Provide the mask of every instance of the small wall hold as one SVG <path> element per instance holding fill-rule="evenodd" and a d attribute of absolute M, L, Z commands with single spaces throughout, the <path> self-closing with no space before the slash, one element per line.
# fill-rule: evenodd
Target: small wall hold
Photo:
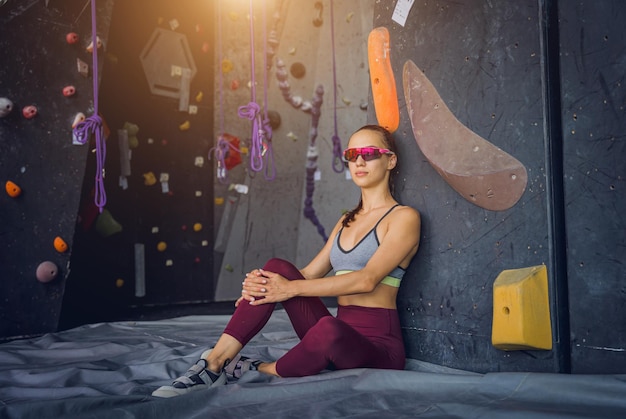
<path fill-rule="evenodd" d="M 160 252 L 164 252 L 167 248 L 167 243 L 163 241 L 160 241 L 157 245 L 157 250 Z"/>
<path fill-rule="evenodd" d="M 117 278 L 115 284 L 117 288 L 122 288 L 124 285 L 124 280 L 121 278 Z"/>
<path fill-rule="evenodd" d="M 268 117 L 271 128 L 274 130 L 278 129 L 281 124 L 281 117 L 279 113 L 277 111 L 273 110 L 269 110 L 268 113 Z"/>
<path fill-rule="evenodd" d="M 59 236 L 56 236 L 53 242 L 53 245 L 56 251 L 60 253 L 64 253 L 68 250 L 68 246 L 66 242 Z"/>
<path fill-rule="evenodd" d="M 226 58 L 222 60 L 221 65 L 221 69 L 223 74 L 226 74 L 230 72 L 234 69 L 234 65 L 232 61 L 229 59 Z"/>
<path fill-rule="evenodd" d="M 71 33 L 66 34 L 66 42 L 69 44 L 76 44 L 79 40 L 79 36 L 78 34 L 74 32 L 69 32 Z"/>
<path fill-rule="evenodd" d="M 182 72 L 183 70 L 181 66 L 175 65 L 173 65 L 172 64 L 170 73 L 171 77 L 176 78 L 181 78 L 182 76 Z"/>
<path fill-rule="evenodd" d="M 122 225 L 116 221 L 110 212 L 105 208 L 98 216 L 95 225 L 95 229 L 101 236 L 106 238 L 122 231 L 123 229 Z"/>
<path fill-rule="evenodd" d="M 314 6 L 316 10 L 317 14 L 317 15 L 313 20 L 313 25 L 316 27 L 320 27 L 323 23 L 323 16 L 322 18 L 323 10 L 323 5 L 321 1 L 317 1 Z"/>
<path fill-rule="evenodd" d="M 35 117 L 37 115 L 38 111 L 37 107 L 33 105 L 28 105 L 23 108 L 22 111 L 23 116 L 27 119 L 31 119 Z"/>
<path fill-rule="evenodd" d="M 203 228 L 203 225 L 200 223 L 195 223 L 193 226 L 193 230 L 196 232 L 200 232 Z"/>
<path fill-rule="evenodd" d="M 493 285 L 493 310 L 492 343 L 494 347 L 505 351 L 514 350 L 552 350 L 552 337 L 548 288 L 547 269 L 545 265 L 501 271 Z"/>
<path fill-rule="evenodd" d="M 88 45 L 86 49 L 89 53 L 93 53 L 94 48 L 94 44 L 93 39 Z M 97 49 L 99 49 L 101 48 L 103 44 L 100 38 L 97 35 L 96 39 Z"/>
<path fill-rule="evenodd" d="M 240 84 L 239 80 L 235 79 L 231 81 L 230 85 L 230 89 L 233 90 L 237 90 L 239 88 Z"/>
<path fill-rule="evenodd" d="M 291 65 L 290 70 L 291 75 L 296 78 L 299 79 L 305 76 L 306 72 L 306 68 L 305 68 L 304 64 L 300 63 L 301 62 L 296 62 Z"/>
<path fill-rule="evenodd" d="M 86 117 L 84 113 L 80 112 L 75 115 L 75 116 L 72 123 L 72 129 L 76 128 L 80 123 L 85 121 L 86 119 Z"/>
<path fill-rule="evenodd" d="M 143 174 L 144 180 L 144 184 L 147 186 L 153 186 L 157 182 L 155 174 L 152 172 L 148 172 Z"/>
<path fill-rule="evenodd" d="M 36 271 L 36 277 L 39 282 L 43 283 L 47 283 L 53 281 L 57 277 L 58 273 L 58 268 L 56 264 L 50 261 L 45 261 L 40 263 Z"/>
<path fill-rule="evenodd" d="M 202 91 L 200 91 L 196 94 L 195 99 L 195 101 L 198 103 L 202 102 L 204 96 Z"/>
<path fill-rule="evenodd" d="M 85 78 L 89 76 L 89 65 L 85 62 L 79 58 L 77 58 L 77 70 L 81 76 L 85 77 Z"/>
<path fill-rule="evenodd" d="M 10 180 L 6 182 L 5 188 L 8 195 L 13 198 L 16 198 L 20 196 L 22 192 L 21 188 L 16 184 Z"/>
<path fill-rule="evenodd" d="M 247 185 L 243 184 L 230 184 L 228 190 L 230 191 L 234 190 L 239 193 L 242 194 L 247 194 L 249 189 Z"/>
<path fill-rule="evenodd" d="M 11 112 L 13 108 L 13 104 L 12 101 L 7 98 L 1 97 L 0 98 L 0 118 L 4 118 L 6 116 Z"/>
<path fill-rule="evenodd" d="M 76 92 L 76 88 L 74 86 L 70 85 L 64 87 L 62 92 L 65 97 L 69 97 L 73 96 Z"/>
<path fill-rule="evenodd" d="M 186 131 L 190 129 L 190 124 L 191 124 L 189 120 L 186 121 L 180 125 L 179 126 L 179 130 L 182 131 Z"/>
<path fill-rule="evenodd" d="M 128 140 L 128 144 L 129 148 L 134 149 L 138 147 L 139 145 L 139 141 L 137 136 L 139 129 L 138 125 L 126 121 L 123 126 L 123 129 L 127 131 Z"/>

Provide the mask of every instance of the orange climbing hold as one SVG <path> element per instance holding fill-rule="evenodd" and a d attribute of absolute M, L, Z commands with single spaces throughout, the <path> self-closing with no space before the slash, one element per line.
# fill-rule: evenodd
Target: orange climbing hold
<path fill-rule="evenodd" d="M 395 79 L 390 60 L 390 38 L 389 31 L 384 27 L 377 27 L 372 30 L 368 37 L 368 57 L 373 100 L 378 124 L 384 127 L 393 133 L 399 127 L 400 116 Z"/>
<path fill-rule="evenodd" d="M 56 250 L 60 253 L 64 253 L 68 250 L 68 246 L 67 244 L 61 237 L 57 236 L 54 240 L 53 244 L 55 249 Z"/>
<path fill-rule="evenodd" d="M 15 198 L 16 198 L 21 195 L 22 190 L 21 189 L 18 185 L 11 181 L 7 181 L 5 187 L 7 193 L 10 197 Z"/>

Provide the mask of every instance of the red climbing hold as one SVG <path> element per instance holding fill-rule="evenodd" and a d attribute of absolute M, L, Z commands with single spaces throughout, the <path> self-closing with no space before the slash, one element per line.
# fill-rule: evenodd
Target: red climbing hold
<path fill-rule="evenodd" d="M 32 105 L 28 105 L 23 108 L 22 112 L 23 116 L 27 119 L 31 119 L 33 118 L 37 115 L 38 111 L 36 107 Z"/>
<path fill-rule="evenodd" d="M 75 86 L 69 85 L 63 88 L 63 94 L 66 98 L 67 97 L 73 96 L 76 92 L 76 88 L 74 87 Z"/>
<path fill-rule="evenodd" d="M 75 32 L 71 32 L 66 35 L 66 42 L 69 44 L 74 44 L 78 42 L 79 38 L 78 34 L 74 33 Z"/>

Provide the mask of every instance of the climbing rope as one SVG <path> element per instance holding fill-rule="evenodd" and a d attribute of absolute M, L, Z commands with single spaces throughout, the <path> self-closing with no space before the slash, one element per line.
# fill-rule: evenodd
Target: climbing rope
<path fill-rule="evenodd" d="M 98 52 L 98 40 L 96 26 L 96 0 L 91 0 L 92 30 L 92 41 L 93 91 L 94 111 L 92 115 L 81 122 L 74 128 L 75 139 L 81 144 L 87 143 L 92 133 L 95 137 L 96 153 L 95 195 L 94 200 L 95 204 L 99 209 L 101 214 L 106 203 L 106 193 L 104 185 L 106 152 L 106 144 L 103 131 L 102 119 L 99 115 L 98 100 L 98 60 L 97 56 Z"/>
<path fill-rule="evenodd" d="M 332 136 L 333 150 L 333 170 L 337 173 L 343 173 L 345 166 L 342 160 L 342 151 L 341 140 L 338 134 L 337 111 L 337 86 L 336 73 L 335 50 L 334 21 L 333 0 L 330 1 L 331 29 L 331 36 L 333 68 L 334 105 L 334 135 Z"/>
<path fill-rule="evenodd" d="M 254 27 L 253 0 L 250 0 L 250 40 L 251 62 L 251 102 L 238 108 L 238 115 L 243 118 L 249 119 L 252 123 L 252 134 L 250 150 L 250 167 L 255 173 L 263 170 L 264 163 L 263 160 L 267 153 L 267 163 L 272 165 L 271 169 L 266 166 L 266 171 L 265 176 L 267 180 L 273 180 L 275 173 L 275 168 L 273 164 L 273 153 L 271 140 L 268 136 L 269 132 L 271 138 L 271 126 L 268 132 L 269 123 L 265 125 L 260 112 L 261 109 L 257 102 L 256 95 L 256 89 L 254 41 Z M 267 85 L 267 79 L 264 84 Z"/>

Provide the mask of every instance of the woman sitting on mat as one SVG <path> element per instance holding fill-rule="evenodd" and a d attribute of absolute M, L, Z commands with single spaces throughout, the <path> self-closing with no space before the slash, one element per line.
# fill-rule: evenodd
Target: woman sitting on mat
<path fill-rule="evenodd" d="M 405 365 L 405 352 L 396 304 L 397 293 L 406 268 L 417 251 L 420 234 L 420 215 L 413 208 L 399 205 L 392 195 L 392 174 L 397 164 L 396 148 L 390 133 L 384 128 L 374 125 L 366 125 L 353 134 L 343 155 L 354 183 L 361 189 L 361 199 L 356 208 L 342 216 L 333 229 L 324 247 L 306 267 L 300 270 L 288 262 L 280 259 L 270 259 L 262 269 L 255 269 L 247 274 L 242 287 L 242 294 L 235 304 L 237 308 L 224 331 L 213 348 L 204 352 L 200 360 L 170 386 L 163 386 L 153 392 L 156 397 L 169 397 L 224 384 L 228 377 L 239 378 L 245 371 L 254 370 L 282 377 L 298 377 L 316 374 L 326 369 L 376 368 L 385 369 L 403 369 Z M 263 362 L 240 356 L 239 352 L 266 325 L 278 301 L 282 304 L 301 342 L 275 362 Z M 332 316 L 319 297 L 338 297 L 337 317 Z M 325 277 L 333 269 L 337 275 Z"/>

